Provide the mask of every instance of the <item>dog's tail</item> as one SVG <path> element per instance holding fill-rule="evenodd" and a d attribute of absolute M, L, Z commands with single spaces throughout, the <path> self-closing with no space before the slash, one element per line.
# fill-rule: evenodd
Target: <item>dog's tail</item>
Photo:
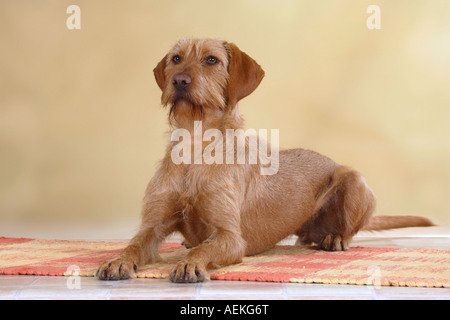
<path fill-rule="evenodd" d="M 383 230 L 396 228 L 417 227 L 435 226 L 435 224 L 427 218 L 418 216 L 372 216 L 362 229 L 363 230 L 369 230 L 373 231 L 378 230 Z"/>

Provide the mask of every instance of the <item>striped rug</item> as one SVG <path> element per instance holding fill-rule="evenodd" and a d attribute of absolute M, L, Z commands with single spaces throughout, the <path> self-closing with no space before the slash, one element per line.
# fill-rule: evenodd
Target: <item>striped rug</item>
<path fill-rule="evenodd" d="M 210 280 L 217 280 L 284 282 L 339 284 L 422 287 L 443 287 L 450 288 L 450 250 L 353 247 L 344 252 L 328 252 L 316 250 L 312 247 L 278 246 L 261 254 L 244 258 L 242 263 L 210 271 Z M 94 276 L 99 264 L 116 256 L 126 246 L 126 242 L 107 242 L 12 238 L 0 237 L 0 275 L 10 275 L 14 274 L 68 276 L 74 275 L 87 276 Z M 139 269 L 136 276 L 151 278 L 167 278 L 170 272 L 177 262 L 187 255 L 188 250 L 179 244 L 165 242 L 160 249 L 161 261 Z"/>

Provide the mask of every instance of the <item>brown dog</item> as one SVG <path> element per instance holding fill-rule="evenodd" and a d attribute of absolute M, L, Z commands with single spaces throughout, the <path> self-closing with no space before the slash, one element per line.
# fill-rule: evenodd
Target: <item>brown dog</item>
<path fill-rule="evenodd" d="M 417 217 L 371 217 L 376 205 L 375 195 L 366 183 L 362 175 L 315 152 L 301 149 L 286 150 L 279 152 L 279 166 L 277 174 L 261 175 L 261 162 L 250 164 L 205 164 L 175 164 L 171 153 L 176 143 L 171 141 L 161 165 L 147 187 L 144 199 L 140 230 L 116 259 L 103 263 L 96 272 L 99 279 L 106 280 L 126 279 L 133 276 L 138 267 L 157 261 L 159 244 L 171 233 L 179 231 L 192 248 L 185 259 L 179 262 L 170 275 L 170 279 L 175 282 L 192 282 L 203 281 L 207 276 L 206 269 L 240 262 L 245 255 L 253 255 L 271 248 L 279 241 L 292 234 L 299 235 L 298 244 L 317 244 L 323 250 L 346 250 L 353 235 L 362 229 L 376 230 L 399 227 L 432 225 L 428 219 Z M 236 103 L 256 89 L 264 76 L 264 71 L 256 62 L 232 43 L 211 39 L 190 39 L 179 41 L 169 53 L 162 59 L 154 70 L 156 81 L 162 92 L 162 105 L 170 105 L 169 119 L 174 129 L 184 129 L 194 134 L 195 125 L 201 124 L 203 133 L 209 129 L 217 129 L 225 135 L 227 129 L 241 129 L 244 125 Z M 195 149 L 192 140 L 182 142 L 188 145 L 189 151 Z M 200 151 L 205 151 L 207 145 L 203 140 Z M 236 157 L 239 152 L 235 146 L 231 153 Z"/>

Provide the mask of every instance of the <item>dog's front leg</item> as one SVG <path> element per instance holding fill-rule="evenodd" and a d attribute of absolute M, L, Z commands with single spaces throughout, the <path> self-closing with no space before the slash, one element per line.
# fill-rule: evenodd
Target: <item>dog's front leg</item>
<path fill-rule="evenodd" d="M 201 220 L 214 228 L 213 233 L 204 241 L 199 245 L 190 250 L 186 258 L 179 262 L 170 275 L 170 280 L 174 282 L 200 282 L 207 278 L 208 275 L 206 271 L 207 267 L 213 267 L 224 266 L 241 262 L 245 254 L 245 242 L 241 235 L 240 226 L 240 212 L 237 205 L 233 205 L 237 202 L 225 196 L 223 190 L 220 194 L 223 196 L 220 200 L 214 201 L 214 198 L 209 198 L 207 205 L 204 201 L 205 207 L 199 213 Z"/>
<path fill-rule="evenodd" d="M 170 280 L 177 283 L 194 282 L 202 282 L 207 278 L 208 274 L 206 270 L 208 266 L 213 267 L 224 266 L 241 262 L 244 255 L 245 247 L 244 242 L 241 236 L 232 232 L 224 230 L 218 230 L 211 237 L 200 245 L 192 249 L 184 260 L 180 261 L 170 274 Z"/>
<path fill-rule="evenodd" d="M 115 258 L 100 265 L 97 271 L 97 277 L 101 280 L 119 280 L 131 278 L 140 266 L 154 262 L 159 259 L 158 250 L 163 239 L 169 234 L 175 231 L 177 222 L 177 215 L 174 214 L 174 197 L 170 192 L 164 193 L 148 192 L 144 201 L 141 226 L 140 230 L 131 240 L 126 248 Z"/>
<path fill-rule="evenodd" d="M 155 232 L 150 229 L 140 231 L 137 235 L 133 237 L 126 248 L 120 253 L 118 257 L 103 263 L 98 268 L 96 276 L 101 280 L 120 280 L 132 278 L 140 265 L 143 265 L 147 259 L 146 255 L 151 252 L 148 248 L 157 244 Z"/>

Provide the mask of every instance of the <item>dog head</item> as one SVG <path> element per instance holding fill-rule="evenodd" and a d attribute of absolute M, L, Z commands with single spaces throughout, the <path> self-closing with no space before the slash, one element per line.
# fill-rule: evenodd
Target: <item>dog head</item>
<path fill-rule="evenodd" d="M 226 110 L 235 107 L 238 101 L 247 96 L 255 90 L 264 76 L 264 71 L 253 59 L 239 49 L 235 44 L 213 39 L 185 39 L 178 42 L 158 64 L 154 70 L 155 79 L 162 92 L 161 102 L 165 106 L 170 105 L 170 115 L 176 117 L 189 117 L 193 119 L 201 119 L 208 110 L 218 111 L 225 114 Z"/>

